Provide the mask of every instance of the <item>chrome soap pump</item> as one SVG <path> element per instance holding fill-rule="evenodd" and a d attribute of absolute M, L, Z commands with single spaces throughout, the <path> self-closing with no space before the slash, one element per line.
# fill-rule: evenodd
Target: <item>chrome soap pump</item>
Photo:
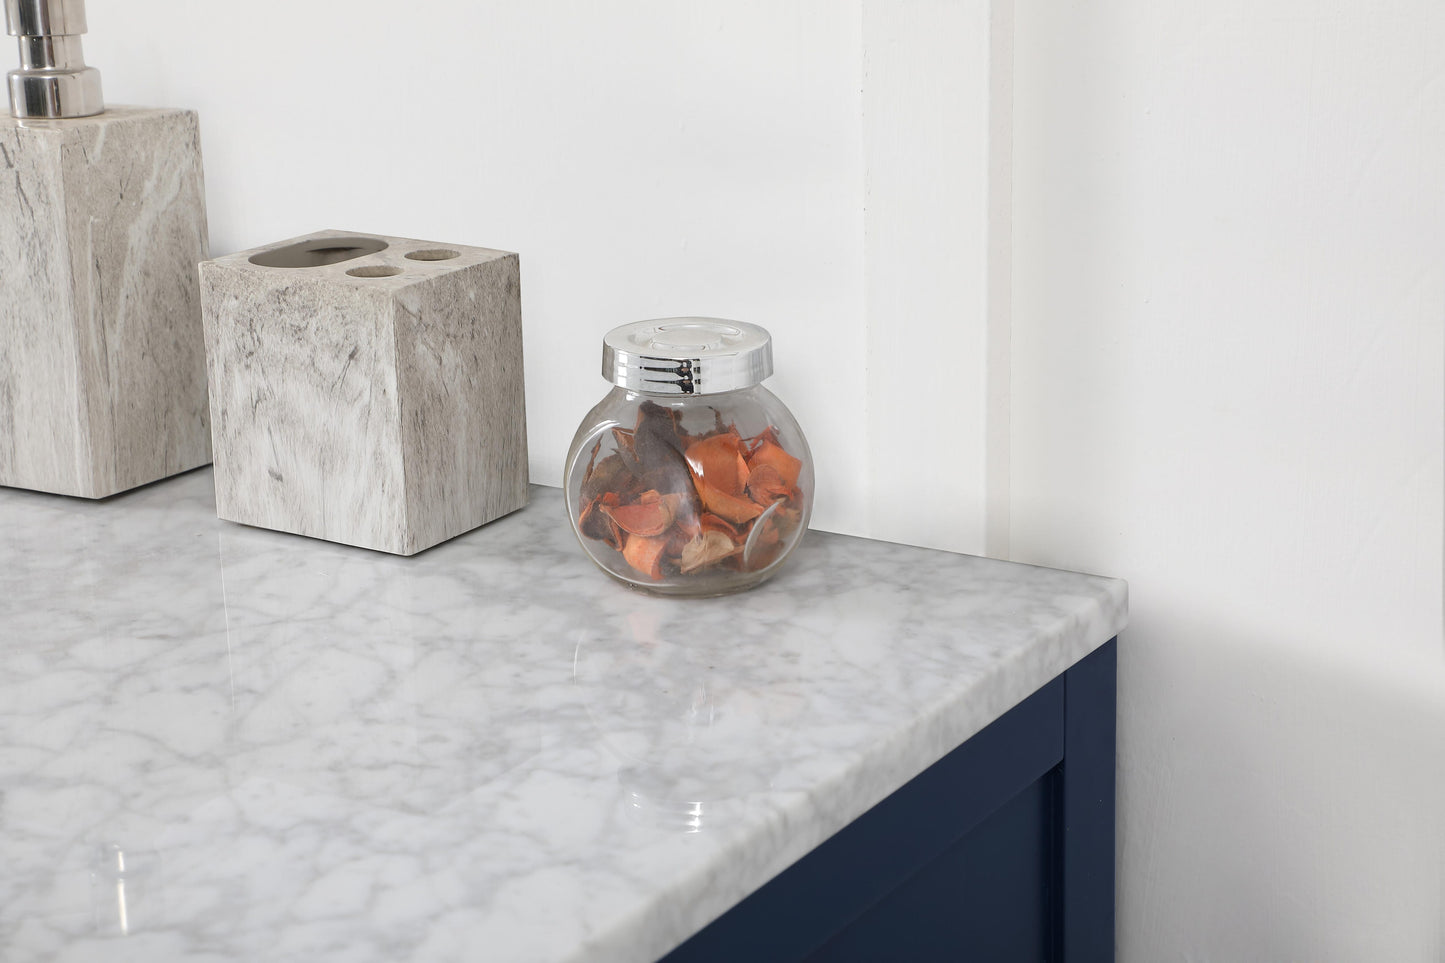
<path fill-rule="evenodd" d="M 12 117 L 24 119 L 89 117 L 103 112 L 100 76 L 98 69 L 84 65 L 80 36 L 87 31 L 84 0 L 5 0 L 7 32 L 18 39 L 21 67 L 7 74 Z"/>

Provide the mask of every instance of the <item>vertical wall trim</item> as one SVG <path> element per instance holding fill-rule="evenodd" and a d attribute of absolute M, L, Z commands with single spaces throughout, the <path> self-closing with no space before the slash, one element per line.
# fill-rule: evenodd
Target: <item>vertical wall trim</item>
<path fill-rule="evenodd" d="M 989 228 L 990 0 L 862 0 L 862 147 L 864 186 L 864 310 L 866 337 L 866 533 L 872 537 L 972 553 L 983 552 L 986 490 Z"/>
<path fill-rule="evenodd" d="M 994 0 L 990 5 L 989 70 L 989 107 L 987 325 L 984 554 L 1000 558 L 1009 558 L 1011 518 L 1012 262 L 1013 67 L 1014 0 Z"/>

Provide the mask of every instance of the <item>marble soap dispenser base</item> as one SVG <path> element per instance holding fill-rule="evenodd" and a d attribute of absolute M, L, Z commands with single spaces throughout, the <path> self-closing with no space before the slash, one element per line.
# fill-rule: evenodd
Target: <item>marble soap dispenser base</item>
<path fill-rule="evenodd" d="M 207 257 L 207 233 L 197 115 L 192 111 L 114 106 L 93 117 L 35 120 L 0 117 L 0 332 L 0 485 L 98 499 L 208 463 L 211 455 L 197 263 Z"/>
<path fill-rule="evenodd" d="M 527 460 L 518 256 L 504 251 L 349 232 L 325 231 L 208 261 L 200 266 L 212 412 L 217 513 L 222 519 L 410 556 L 527 504 Z"/>

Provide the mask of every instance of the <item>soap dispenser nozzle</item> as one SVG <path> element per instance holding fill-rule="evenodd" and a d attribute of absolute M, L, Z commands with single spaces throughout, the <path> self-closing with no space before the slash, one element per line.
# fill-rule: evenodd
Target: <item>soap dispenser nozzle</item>
<path fill-rule="evenodd" d="M 99 71 L 84 64 L 80 37 L 87 30 L 84 0 L 4 0 L 7 33 L 18 39 L 21 67 L 7 74 L 11 114 L 20 119 L 71 118 L 91 116 L 104 110 Z"/>

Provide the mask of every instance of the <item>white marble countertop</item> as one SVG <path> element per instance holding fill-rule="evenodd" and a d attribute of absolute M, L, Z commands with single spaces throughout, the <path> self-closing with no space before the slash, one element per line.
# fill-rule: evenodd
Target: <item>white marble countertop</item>
<path fill-rule="evenodd" d="M 533 488 L 531 507 L 409 560 L 217 521 L 208 469 L 99 503 L 0 489 L 0 943 L 5 961 L 336 961 L 566 960 L 645 961 L 661 955 L 1123 627 L 1127 601 L 1123 582 L 813 532 L 776 580 L 741 596 L 695 602 L 642 597 L 600 574 L 577 547 L 555 489 Z"/>

